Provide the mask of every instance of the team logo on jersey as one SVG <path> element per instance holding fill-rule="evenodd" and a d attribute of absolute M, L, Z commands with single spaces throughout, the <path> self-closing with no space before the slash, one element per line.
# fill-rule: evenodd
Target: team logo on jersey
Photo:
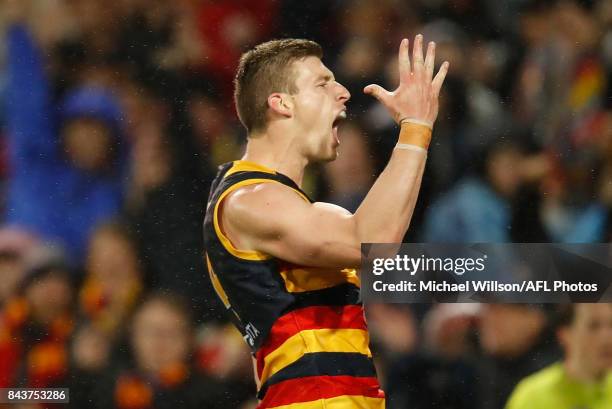
<path fill-rule="evenodd" d="M 245 333 L 244 337 L 243 337 L 250 347 L 254 347 L 256 338 L 260 335 L 260 331 L 251 323 L 248 323 L 245 328 Z"/>

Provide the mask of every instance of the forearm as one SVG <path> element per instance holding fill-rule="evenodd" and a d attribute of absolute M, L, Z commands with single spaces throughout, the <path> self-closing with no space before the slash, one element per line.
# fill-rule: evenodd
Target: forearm
<path fill-rule="evenodd" d="M 390 161 L 370 190 L 368 194 L 354 215 L 360 242 L 400 242 L 408 229 L 418 197 L 426 161 L 426 148 L 429 141 L 421 138 L 414 140 L 414 134 L 409 136 L 408 140 L 402 140 L 401 135 L 399 143 L 403 145 L 393 151 Z M 410 146 L 425 148 L 413 150 Z M 410 145 L 407 149 L 400 147 Z"/>

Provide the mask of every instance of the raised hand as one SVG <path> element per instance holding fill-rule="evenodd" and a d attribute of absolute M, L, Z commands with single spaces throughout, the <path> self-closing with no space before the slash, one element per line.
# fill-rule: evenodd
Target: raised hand
<path fill-rule="evenodd" d="M 423 57 L 423 36 L 419 34 L 414 38 L 412 66 L 409 55 L 409 42 L 406 38 L 400 43 L 398 59 L 400 85 L 392 92 L 386 90 L 381 86 L 372 84 L 365 87 L 364 92 L 375 97 L 384 105 L 397 123 L 406 119 L 432 127 L 438 115 L 438 105 L 439 93 L 450 64 L 445 60 L 434 79 L 433 75 L 435 55 L 435 42 L 429 42 L 425 59 Z"/>

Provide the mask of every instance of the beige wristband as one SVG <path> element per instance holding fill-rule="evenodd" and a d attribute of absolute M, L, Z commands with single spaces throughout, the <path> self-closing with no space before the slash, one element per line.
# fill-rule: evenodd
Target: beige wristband
<path fill-rule="evenodd" d="M 407 144 L 397 143 L 394 148 L 394 149 L 398 149 L 409 150 L 416 152 L 423 153 L 427 156 L 427 149 L 424 148 L 416 145 L 411 144 Z"/>
<path fill-rule="evenodd" d="M 425 125 L 404 121 L 401 124 L 400 135 L 399 133 L 398 143 L 403 144 L 415 145 L 424 149 L 428 149 L 431 140 L 432 132 L 431 128 Z"/>
<path fill-rule="evenodd" d="M 403 117 L 405 118 L 400 119 L 398 123 L 400 126 L 404 123 L 406 122 L 423 125 L 426 126 L 431 129 L 433 128 L 433 124 L 430 122 L 422 120 L 412 118 L 408 117 Z"/>

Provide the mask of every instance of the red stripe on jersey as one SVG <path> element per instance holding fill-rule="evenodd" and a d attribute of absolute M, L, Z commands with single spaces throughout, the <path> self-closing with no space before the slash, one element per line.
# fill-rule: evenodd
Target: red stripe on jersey
<path fill-rule="evenodd" d="M 355 395 L 376 398 L 385 398 L 384 392 L 381 390 L 377 379 L 373 377 L 329 376 L 313 376 L 287 380 L 269 387 L 265 396 L 258 408 L 269 408 L 296 403 L 307 402 L 322 399 L 327 399 L 344 395 Z"/>
<path fill-rule="evenodd" d="M 367 330 L 363 308 L 361 305 L 345 305 L 343 306 L 318 306 L 308 307 L 292 311 L 278 318 L 273 325 L 266 340 L 256 354 L 258 377 L 261 379 L 264 363 L 264 358 L 271 352 L 275 350 L 283 344 L 287 339 L 301 331 L 305 330 L 320 329 L 358 329 Z"/>

